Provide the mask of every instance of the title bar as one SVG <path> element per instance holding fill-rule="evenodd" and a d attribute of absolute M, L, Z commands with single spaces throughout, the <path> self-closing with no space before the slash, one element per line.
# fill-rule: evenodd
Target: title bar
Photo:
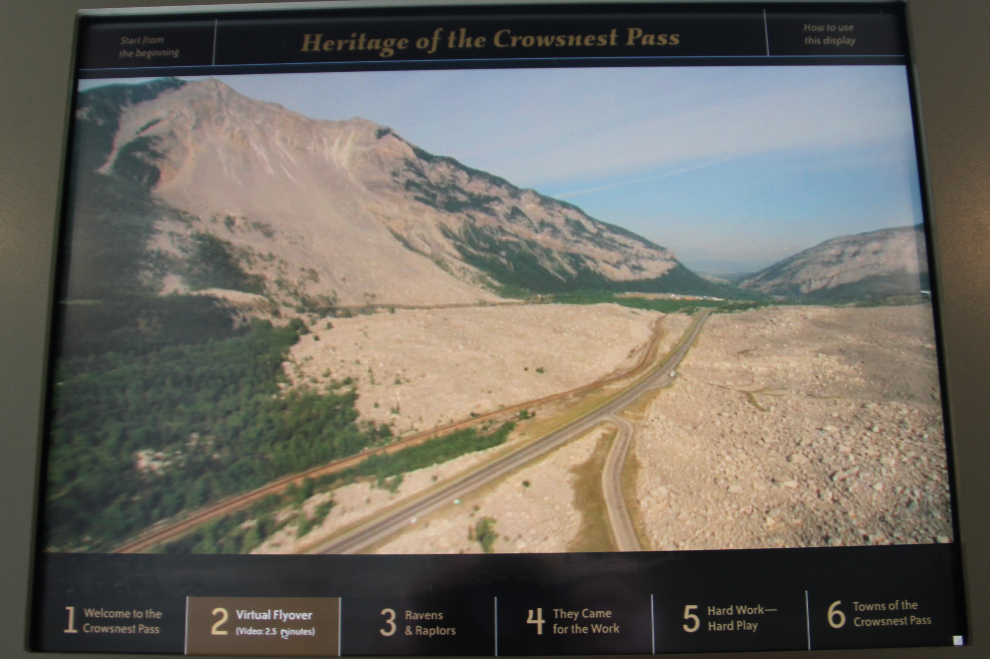
<path fill-rule="evenodd" d="M 440 15 L 394 15 L 381 17 L 325 15 L 271 18 L 260 14 L 205 19 L 201 14 L 184 21 L 171 17 L 163 22 L 99 19 L 84 26 L 79 61 L 82 70 L 190 67 L 333 64 L 478 60 L 543 60 L 637 58 L 900 56 L 906 54 L 896 14 L 889 13 L 889 7 L 865 13 L 860 5 L 846 13 L 795 13 L 772 8 L 729 12 L 666 12 L 659 10 L 623 13 L 538 14 Z"/>

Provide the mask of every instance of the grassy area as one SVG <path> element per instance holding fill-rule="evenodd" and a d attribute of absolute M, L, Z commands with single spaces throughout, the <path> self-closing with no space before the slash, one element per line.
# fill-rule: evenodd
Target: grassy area
<path fill-rule="evenodd" d="M 899 296 L 877 297 L 870 298 L 853 303 L 851 306 L 869 308 L 869 307 L 892 306 L 910 306 L 922 304 L 931 304 L 931 296 L 918 295 L 916 296 L 906 296 Z"/>
<path fill-rule="evenodd" d="M 806 296 L 755 296 L 751 298 L 737 298 L 720 300 L 706 299 L 657 298 L 624 295 L 601 291 L 583 291 L 526 298 L 532 302 L 567 304 L 599 304 L 612 303 L 631 308 L 655 311 L 663 313 L 681 313 L 692 315 L 702 309 L 709 308 L 715 313 L 729 313 L 745 311 L 772 306 L 848 306 L 859 307 L 906 306 L 932 302 L 929 295 L 876 295 L 868 297 L 854 298 L 821 294 Z"/>
<path fill-rule="evenodd" d="M 462 429 L 394 453 L 374 455 L 352 468 L 318 479 L 317 484 L 338 484 L 342 482 L 352 482 L 358 478 L 372 476 L 382 482 L 387 478 L 451 460 L 465 454 L 484 450 L 503 444 L 515 427 L 515 423 L 510 422 L 504 424 L 493 432 L 486 434 L 479 432 L 477 428 Z"/>
<path fill-rule="evenodd" d="M 659 311 L 665 313 L 693 313 L 702 307 L 719 306 L 720 302 L 712 300 L 660 299 L 641 297 L 628 297 L 606 292 L 584 291 L 586 292 L 563 293 L 545 297 L 541 299 L 549 303 L 568 304 L 597 304 L 612 303 L 632 308 Z"/>
<path fill-rule="evenodd" d="M 778 306 L 780 303 L 776 301 L 764 300 L 729 300 L 714 308 L 713 313 L 730 313 L 753 310 L 770 306 Z"/>
<path fill-rule="evenodd" d="M 631 308 L 669 313 L 682 313 L 691 315 L 704 308 L 710 308 L 717 312 L 729 312 L 749 310 L 778 303 L 767 299 L 735 299 L 725 300 L 703 299 L 657 298 L 622 295 L 606 292 L 588 291 L 586 292 L 565 293 L 537 298 L 541 301 L 549 303 L 568 304 L 600 304 L 611 303 Z"/>
<path fill-rule="evenodd" d="M 581 527 L 575 539 L 568 545 L 567 550 L 571 552 L 607 552 L 616 550 L 611 536 L 604 497 L 601 486 L 601 476 L 610 447 L 617 434 L 616 429 L 610 429 L 600 437 L 589 460 L 572 468 L 570 472 L 575 474 L 573 508 L 581 513 Z"/>
<path fill-rule="evenodd" d="M 395 493 L 402 481 L 402 474 L 432 465 L 448 461 L 465 454 L 488 449 L 503 444 L 514 428 L 514 423 L 507 423 L 490 433 L 484 434 L 473 428 L 457 431 L 390 454 L 372 456 L 350 469 L 313 479 L 307 478 L 300 488 L 292 484 L 281 494 L 270 495 L 252 505 L 247 511 L 239 511 L 205 524 L 190 534 L 160 549 L 164 553 L 248 553 L 278 531 L 292 524 L 297 524 L 296 537 L 303 537 L 323 522 L 332 507 L 332 498 L 318 506 L 312 516 L 306 515 L 301 506 L 309 498 L 359 480 L 370 479 L 377 486 Z M 281 520 L 276 524 L 275 515 L 281 512 Z"/>
<path fill-rule="evenodd" d="M 638 423 L 644 418 L 652 405 L 659 397 L 663 395 L 665 390 L 674 384 L 675 381 L 669 382 L 662 388 L 649 389 L 634 401 L 624 407 L 620 414 L 632 422 Z"/>

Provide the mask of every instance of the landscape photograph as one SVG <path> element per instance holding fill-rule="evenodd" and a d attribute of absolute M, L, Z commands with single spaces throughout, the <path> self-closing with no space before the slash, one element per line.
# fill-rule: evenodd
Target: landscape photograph
<path fill-rule="evenodd" d="M 934 315 L 907 74 L 903 66 L 646 67 L 339 72 L 80 81 L 76 99 L 53 334 L 42 545 L 46 551 L 191 554 L 417 554 L 650 551 L 948 543 L 954 540 Z"/>

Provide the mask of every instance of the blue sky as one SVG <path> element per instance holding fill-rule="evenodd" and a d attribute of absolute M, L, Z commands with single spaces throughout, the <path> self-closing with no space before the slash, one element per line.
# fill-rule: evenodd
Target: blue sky
<path fill-rule="evenodd" d="M 687 266 L 710 273 L 754 270 L 833 237 L 922 221 L 906 72 L 903 66 L 769 66 L 409 71 L 227 76 L 220 79 L 248 97 L 276 102 L 310 117 L 329 119 L 363 117 L 389 127 L 417 146 L 580 206 L 593 217 L 625 227 L 670 248 Z M 86 81 L 86 87 L 110 81 Z"/>

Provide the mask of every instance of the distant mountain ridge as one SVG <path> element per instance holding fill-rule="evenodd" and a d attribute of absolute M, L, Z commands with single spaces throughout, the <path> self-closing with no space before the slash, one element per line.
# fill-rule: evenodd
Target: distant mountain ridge
<path fill-rule="evenodd" d="M 801 297 L 823 301 L 906 295 L 915 295 L 929 287 L 927 259 L 923 226 L 917 225 L 884 229 L 860 234 L 843 236 L 828 240 L 783 260 L 738 282 L 740 288 L 772 295 Z"/>
<path fill-rule="evenodd" d="M 141 210 L 125 219 L 130 232 L 91 235 L 94 242 L 80 252 L 82 260 L 117 249 L 112 242 L 126 236 L 135 252 L 143 244 L 139 277 L 163 293 L 223 287 L 260 294 L 283 303 L 340 304 L 438 304 L 492 301 L 505 292 L 548 293 L 582 290 L 717 293 L 722 290 L 681 265 L 670 251 L 620 227 L 591 218 L 577 207 L 518 187 L 505 180 L 411 145 L 390 129 L 361 118 L 336 121 L 310 119 L 277 105 L 244 97 L 217 80 L 190 82 L 162 80 L 136 85 L 99 87 L 81 94 L 77 115 L 78 139 L 98 148 L 86 164 L 104 184 L 116 181 L 115 194 Z"/>

